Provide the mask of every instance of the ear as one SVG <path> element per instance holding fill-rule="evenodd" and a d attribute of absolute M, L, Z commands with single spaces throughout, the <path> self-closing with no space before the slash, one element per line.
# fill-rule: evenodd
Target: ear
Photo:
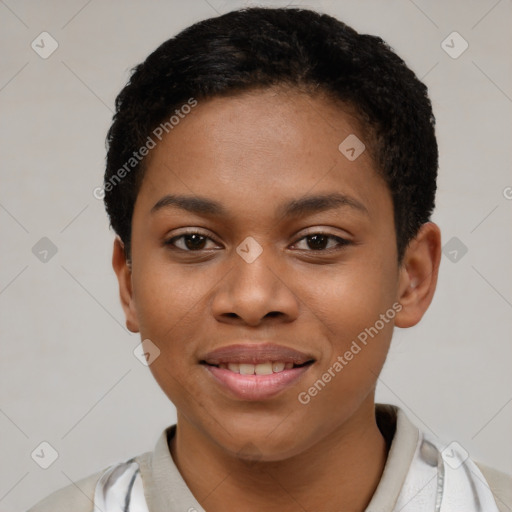
<path fill-rule="evenodd" d="M 410 327 L 416 325 L 421 319 L 431 303 L 436 288 L 441 255 L 441 236 L 439 227 L 430 221 L 422 225 L 418 233 L 408 246 L 405 252 L 402 264 L 399 270 L 399 281 L 398 300 L 402 307 L 395 317 L 395 326 L 400 327 Z"/>
<path fill-rule="evenodd" d="M 112 265 L 117 277 L 119 285 L 119 290 L 121 302 L 125 315 L 127 328 L 134 333 L 139 332 L 139 327 L 133 297 L 131 269 L 131 265 L 125 256 L 124 245 L 120 238 L 116 236 L 113 249 Z"/>

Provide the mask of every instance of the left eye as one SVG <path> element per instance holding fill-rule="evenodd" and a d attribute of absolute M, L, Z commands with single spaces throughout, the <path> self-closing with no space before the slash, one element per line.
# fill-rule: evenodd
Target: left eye
<path fill-rule="evenodd" d="M 313 246 L 313 251 L 328 251 L 334 248 L 332 247 L 326 248 L 325 245 L 330 240 L 338 241 L 337 246 L 345 246 L 350 244 L 351 242 L 343 238 L 332 235 L 325 233 L 312 233 L 300 239 L 299 242 L 305 240 L 307 245 Z"/>

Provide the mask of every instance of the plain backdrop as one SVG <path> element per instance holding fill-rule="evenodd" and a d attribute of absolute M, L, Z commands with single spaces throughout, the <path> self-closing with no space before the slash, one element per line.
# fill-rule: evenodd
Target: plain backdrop
<path fill-rule="evenodd" d="M 111 262 L 112 236 L 103 205 L 92 193 L 102 182 L 105 154 L 104 139 L 111 120 L 115 97 L 129 77 L 129 70 L 165 40 L 192 23 L 255 2 L 203 0 L 173 1 L 76 0 L 36 2 L 7 0 L 0 2 L 1 67 L 0 71 L 1 153 L 0 221 L 1 225 L 0 306 L 2 355 L 0 363 L 0 510 L 22 511 L 53 491 L 113 463 L 152 449 L 162 429 L 175 422 L 175 409 L 133 352 L 140 339 L 126 330 Z M 512 355 L 511 216 L 512 64 L 512 4 L 509 0 L 365 1 L 300 1 L 292 4 L 331 13 L 360 32 L 382 36 L 428 86 L 436 117 L 440 159 L 437 206 L 433 220 L 441 226 L 445 247 L 436 296 L 422 322 L 413 328 L 395 331 L 393 345 L 378 384 L 378 401 L 398 404 L 420 428 L 448 442 L 457 441 L 477 460 L 512 474 Z M 52 454 L 53 448 L 59 456 L 47 470 L 37 464 L 37 453 Z M 48 32 L 59 46 L 48 58 L 40 57 L 54 44 L 43 32 Z M 259 4 L 281 6 L 289 3 L 277 1 Z"/>

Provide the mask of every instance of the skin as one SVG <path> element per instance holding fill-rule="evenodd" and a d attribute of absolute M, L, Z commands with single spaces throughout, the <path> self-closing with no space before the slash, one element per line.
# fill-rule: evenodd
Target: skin
<path fill-rule="evenodd" d="M 161 353 L 149 367 L 157 381 L 178 410 L 177 434 L 170 444 L 171 455 L 190 489 L 207 512 L 223 511 L 227 502 L 232 510 L 259 511 L 364 511 L 378 485 L 387 456 L 385 442 L 375 422 L 374 397 L 376 382 L 388 352 L 394 326 L 409 327 L 418 323 L 432 300 L 437 280 L 441 245 L 439 228 L 433 223 L 425 223 L 407 249 L 402 266 L 398 265 L 391 195 L 367 151 L 351 162 L 337 148 L 350 133 L 365 141 L 355 118 L 327 99 L 290 90 L 268 89 L 200 102 L 148 156 L 146 173 L 133 212 L 131 262 L 126 261 L 121 240 L 114 242 L 113 266 L 118 278 L 127 327 L 157 345 Z M 250 402 L 234 398 L 217 385 L 199 360 L 210 350 L 241 342 L 255 344 L 270 341 L 311 354 L 317 360 L 297 382 L 271 399 Z M 403 309 L 307 404 L 299 403 L 298 394 L 309 389 L 361 333 L 397 302 Z M 279 214 L 279 206 L 289 200 L 335 192 L 348 195 L 363 204 L 366 212 L 347 206 L 286 218 Z M 166 194 L 202 196 L 222 203 L 228 216 L 197 214 L 173 207 L 151 209 Z M 235 250 L 250 235 L 264 250 L 256 260 L 248 264 Z M 174 241 L 175 250 L 164 242 L 191 228 L 197 228 L 206 238 L 201 245 L 183 237 Z M 349 245 L 338 245 L 337 238 L 326 238 L 320 247 L 305 236 L 320 233 L 349 240 Z"/>

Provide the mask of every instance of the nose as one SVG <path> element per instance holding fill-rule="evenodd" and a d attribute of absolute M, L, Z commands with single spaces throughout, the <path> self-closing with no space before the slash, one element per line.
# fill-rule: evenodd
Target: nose
<path fill-rule="evenodd" d="M 262 323 L 290 322 L 297 318 L 299 310 L 299 300 L 293 290 L 293 281 L 290 274 L 272 256 L 270 249 L 265 249 L 257 259 L 249 263 L 235 253 L 232 267 L 221 281 L 212 301 L 213 314 L 218 321 L 242 325 L 258 326 Z"/>

